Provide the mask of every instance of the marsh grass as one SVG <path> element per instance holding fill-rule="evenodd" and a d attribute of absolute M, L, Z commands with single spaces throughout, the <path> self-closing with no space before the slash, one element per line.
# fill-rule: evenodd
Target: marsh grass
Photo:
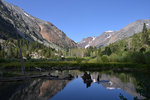
<path fill-rule="evenodd" d="M 107 69 L 122 68 L 120 69 L 125 68 L 148 68 L 148 66 L 143 64 L 127 63 L 110 62 L 108 63 L 92 63 L 86 62 L 70 61 L 35 61 L 33 62 L 29 61 L 25 61 L 25 66 L 26 70 L 32 70 L 36 68 L 34 67 L 41 67 L 39 68 L 49 69 L 54 67 L 58 69 L 61 68 L 69 68 L 73 67 L 79 69 L 91 69 L 95 68 L 99 69 L 97 68 Z M 19 69 L 17 70 L 21 69 L 21 63 L 17 61 L 13 61 L 11 62 L 5 62 L 1 63 L 1 64 L 0 68 L 3 69 Z"/>

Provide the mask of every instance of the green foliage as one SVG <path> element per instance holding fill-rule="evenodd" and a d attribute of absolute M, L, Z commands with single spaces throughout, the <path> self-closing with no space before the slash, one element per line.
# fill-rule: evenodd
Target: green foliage
<path fill-rule="evenodd" d="M 138 93 L 144 97 L 145 97 L 145 100 L 150 100 L 150 86 L 148 82 L 147 81 L 149 80 L 143 80 L 145 81 L 140 81 L 138 84 L 138 88 L 136 90 Z"/>
<path fill-rule="evenodd" d="M 73 48 L 66 51 L 66 56 L 69 57 L 82 57 L 80 58 L 87 57 L 93 57 L 97 56 L 97 52 L 98 52 L 96 47 L 90 47 L 86 49 L 82 48 Z"/>
<path fill-rule="evenodd" d="M 144 23 L 142 33 L 146 33 L 147 31 L 146 23 Z"/>
<path fill-rule="evenodd" d="M 121 57 L 116 54 L 114 53 L 110 55 L 109 58 L 110 62 L 114 62 L 119 61 L 120 58 Z"/>
<path fill-rule="evenodd" d="M 101 48 L 99 48 L 98 51 L 98 56 L 102 55 L 101 54 Z"/>
<path fill-rule="evenodd" d="M 123 40 L 121 40 L 115 43 L 111 44 L 103 49 L 100 50 L 103 50 L 101 54 L 102 55 L 100 56 L 106 55 L 108 56 L 108 60 L 111 62 L 129 62 L 136 63 L 149 64 L 150 62 L 149 50 L 150 46 L 144 43 L 143 42 L 143 38 L 142 40 L 143 34 L 144 33 L 138 33 L 140 34 L 135 34 L 132 36 Z M 148 29 L 144 28 L 143 32 L 147 32 L 144 34 L 147 34 L 148 39 L 146 40 L 150 40 L 150 35 L 149 31 L 144 31 Z M 100 57 L 97 56 L 98 61 Z M 102 58 L 101 56 L 101 60 L 102 61 L 103 61 Z M 105 63 L 105 60 L 104 61 Z"/>
<path fill-rule="evenodd" d="M 143 27 L 142 36 L 142 40 L 144 44 L 147 44 L 148 42 L 148 36 L 146 24 L 144 23 Z"/>
<path fill-rule="evenodd" d="M 112 52 L 110 48 L 111 47 L 105 47 L 105 49 L 103 53 L 104 54 L 110 56 Z"/>
<path fill-rule="evenodd" d="M 150 48 L 145 54 L 145 63 L 149 65 L 150 65 Z"/>
<path fill-rule="evenodd" d="M 143 43 L 141 42 L 140 35 L 138 34 L 134 34 L 132 37 L 130 48 L 131 49 L 136 50 L 141 47 Z"/>
<path fill-rule="evenodd" d="M 138 63 L 144 63 L 145 62 L 144 55 L 142 53 L 138 52 L 129 52 L 128 54 L 128 58 L 131 62 Z"/>
<path fill-rule="evenodd" d="M 0 63 L 5 62 L 5 59 L 0 58 Z"/>
<path fill-rule="evenodd" d="M 95 47 L 90 47 L 85 49 L 83 48 L 72 48 L 68 49 L 68 47 L 66 51 L 59 50 L 57 51 L 49 47 L 44 46 L 44 45 L 37 42 L 32 42 L 22 39 L 21 38 L 20 43 L 24 58 L 28 60 L 32 60 L 33 59 L 33 55 L 38 55 L 39 57 L 39 59 L 47 59 L 47 60 L 51 59 L 55 61 L 73 61 L 77 63 L 78 64 L 85 63 L 104 63 L 111 62 L 116 63 L 114 62 L 125 63 L 129 63 L 127 62 L 134 63 L 146 64 L 150 65 L 150 30 L 147 30 L 147 29 L 144 23 L 143 30 L 143 32 L 138 34 L 134 34 L 134 35 L 128 38 L 121 40 L 109 45 L 106 47 L 97 48 Z M 19 51 L 17 43 L 17 41 L 13 39 L 8 39 L 0 45 L 0 58 L 5 59 L 9 59 L 20 58 Z M 84 59 L 82 58 L 87 58 L 89 59 Z M 63 56 L 63 58 L 60 57 Z M 145 41 L 147 42 L 142 42 Z"/>
<path fill-rule="evenodd" d="M 77 65 L 78 64 L 80 64 L 81 63 L 83 59 L 81 58 L 76 58 Z"/>
<path fill-rule="evenodd" d="M 129 63 L 107 63 L 109 62 L 101 63 L 95 63 L 97 62 L 89 63 L 90 62 L 86 63 L 78 63 L 75 61 L 53 61 L 43 60 L 39 59 L 41 60 L 35 60 L 25 61 L 24 63 L 27 71 L 28 70 L 34 70 L 36 66 L 37 67 L 44 68 L 46 70 L 48 70 L 52 68 L 53 66 L 56 69 L 70 69 L 74 68 L 72 69 L 76 68 L 76 69 L 78 68 L 82 70 L 93 70 L 91 69 L 96 68 L 97 71 L 99 68 L 102 69 L 106 69 L 119 68 L 123 69 L 124 67 L 127 68 L 141 68 L 145 67 L 137 64 Z M 0 68 L 1 69 L 14 69 L 21 70 L 21 65 L 20 60 L 5 60 L 5 62 L 2 62 Z"/>
<path fill-rule="evenodd" d="M 112 44 L 109 45 L 112 53 L 114 53 L 118 51 L 119 49 L 119 48 L 118 44 L 114 44 L 116 43 Z"/>
<path fill-rule="evenodd" d="M 102 61 L 104 62 L 108 62 L 109 60 L 107 55 L 103 55 L 101 58 Z"/>
<path fill-rule="evenodd" d="M 49 47 L 44 46 L 44 45 L 37 42 L 31 42 L 27 40 L 21 39 L 20 42 L 21 50 L 22 48 L 23 57 L 27 59 L 31 59 L 33 56 L 31 55 L 37 54 L 40 59 L 40 57 L 47 58 L 51 58 L 56 55 L 55 54 L 55 53 L 59 54 L 57 55 L 58 57 L 64 54 L 60 53 Z M 19 58 L 20 56 L 18 47 L 18 43 L 17 40 L 11 39 L 7 39 L 9 40 L 5 40 L 1 45 L 1 47 L 4 47 L 0 49 L 0 54 L 1 58 L 3 58 L 4 60 L 4 58 L 8 59 Z"/>
<path fill-rule="evenodd" d="M 147 31 L 148 39 L 148 43 L 147 43 L 150 47 L 150 30 Z"/>

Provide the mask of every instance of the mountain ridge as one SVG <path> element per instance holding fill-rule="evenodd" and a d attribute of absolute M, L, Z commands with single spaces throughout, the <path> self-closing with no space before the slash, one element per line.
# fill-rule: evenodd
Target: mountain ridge
<path fill-rule="evenodd" d="M 80 42 L 78 43 L 78 47 L 83 48 L 87 48 L 88 45 L 88 47 L 91 46 L 95 46 L 97 47 L 106 46 L 117 41 L 121 40 L 125 38 L 127 38 L 133 35 L 134 34 L 139 33 L 141 32 L 143 28 L 143 24 L 146 23 L 148 29 L 150 29 L 150 19 L 143 19 L 138 20 L 129 24 L 118 31 L 106 31 L 104 32 L 100 35 L 96 37 L 94 41 L 85 41 L 86 40 L 90 37 L 86 38 L 85 38 Z M 84 41 L 84 44 L 83 42 Z"/>
<path fill-rule="evenodd" d="M 1 0 L 0 1 L 0 19 L 1 23 L 0 28 L 1 31 L 0 38 L 5 39 L 12 38 L 10 37 L 15 38 L 15 36 L 16 34 L 13 33 L 17 33 L 18 34 L 25 39 L 31 41 L 36 41 L 52 48 L 69 48 L 76 47 L 76 43 L 72 40 L 68 38 L 64 32 L 60 30 L 55 26 L 49 22 L 36 18 L 24 11 L 20 8 L 18 7 Z M 11 31 L 7 30 L 9 29 L 13 30 Z"/>

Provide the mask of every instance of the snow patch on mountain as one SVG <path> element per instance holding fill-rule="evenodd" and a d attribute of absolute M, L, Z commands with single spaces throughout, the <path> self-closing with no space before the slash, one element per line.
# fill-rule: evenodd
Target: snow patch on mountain
<path fill-rule="evenodd" d="M 107 32 L 113 32 L 115 31 L 107 30 L 109 31 L 104 31 Z"/>
<path fill-rule="evenodd" d="M 110 87 L 105 88 L 109 90 L 119 89 L 121 88 Z"/>
<path fill-rule="evenodd" d="M 23 13 L 28 17 L 30 16 L 26 13 Z"/>
<path fill-rule="evenodd" d="M 97 38 L 95 37 L 91 37 L 93 38 L 92 42 L 93 41 Z"/>
<path fill-rule="evenodd" d="M 111 34 L 106 38 L 107 39 L 111 37 Z"/>
<path fill-rule="evenodd" d="M 92 42 L 96 39 L 96 37 L 92 37 L 92 40 L 88 42 L 88 43 L 85 47 L 85 49 L 89 47 Z"/>
<path fill-rule="evenodd" d="M 85 47 L 85 49 L 89 47 L 90 45 L 88 43 Z"/>

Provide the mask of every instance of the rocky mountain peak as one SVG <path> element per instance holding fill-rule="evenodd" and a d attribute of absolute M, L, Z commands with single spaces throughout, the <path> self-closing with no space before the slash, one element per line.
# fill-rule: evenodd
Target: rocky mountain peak
<path fill-rule="evenodd" d="M 13 38 L 14 38 L 16 34 L 13 33 L 17 33 L 18 34 L 25 39 L 29 40 L 30 41 L 36 41 L 43 44 L 47 46 L 49 46 L 53 48 L 67 48 L 76 47 L 76 43 L 72 40 L 68 38 L 65 34 L 65 33 L 60 30 L 55 26 L 49 22 L 41 20 L 41 19 L 36 18 L 24 11 L 20 8 L 16 6 L 15 6 L 3 1 L 0 1 L 0 33 L 1 31 L 0 38 L 4 39 Z M 7 30 L 10 29 L 11 29 L 11 31 Z"/>
<path fill-rule="evenodd" d="M 142 20 L 138 20 L 126 26 L 120 30 L 118 31 L 106 31 L 104 32 L 100 35 L 95 38 L 94 41 L 90 41 L 86 42 L 83 43 L 82 41 L 78 43 L 78 46 L 84 48 L 88 45 L 89 46 L 94 46 L 99 47 L 108 45 L 115 42 L 119 40 L 121 40 L 128 37 L 132 36 L 132 35 L 137 33 L 142 32 L 144 22 L 145 23 L 146 23 L 148 29 L 150 29 L 150 19 L 146 19 Z M 84 40 L 86 40 L 85 38 Z"/>

